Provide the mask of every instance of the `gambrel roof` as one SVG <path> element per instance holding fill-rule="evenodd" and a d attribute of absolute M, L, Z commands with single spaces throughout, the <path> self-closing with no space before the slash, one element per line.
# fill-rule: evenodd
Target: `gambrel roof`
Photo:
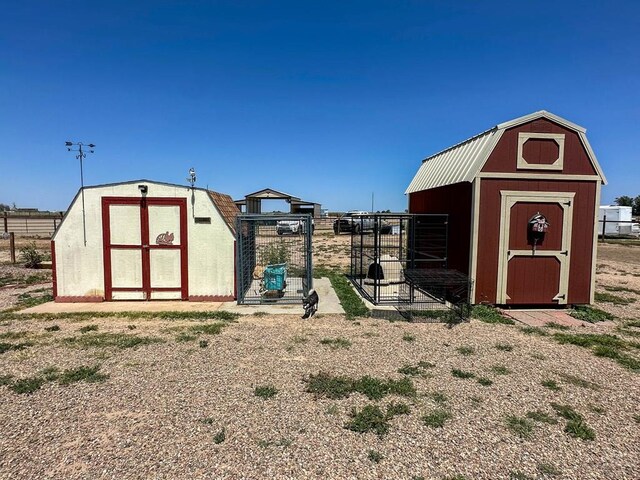
<path fill-rule="evenodd" d="M 505 130 L 527 123 L 540 118 L 545 118 L 577 133 L 596 172 L 605 185 L 606 179 L 599 165 L 595 155 L 586 137 L 586 129 L 570 122 L 549 112 L 542 110 L 498 125 L 493 128 L 426 158 L 405 192 L 407 194 L 462 182 L 472 182 L 482 169 L 489 156 L 497 144 Z"/>

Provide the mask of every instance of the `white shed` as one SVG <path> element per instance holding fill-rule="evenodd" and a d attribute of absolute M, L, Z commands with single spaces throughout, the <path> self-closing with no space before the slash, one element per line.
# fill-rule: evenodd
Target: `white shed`
<path fill-rule="evenodd" d="M 239 211 L 230 196 L 202 189 L 144 180 L 86 187 L 78 192 L 53 237 L 51 246 L 53 266 L 53 294 L 56 302 L 93 302 L 117 300 L 154 300 L 229 301 L 235 299 L 235 219 Z"/>

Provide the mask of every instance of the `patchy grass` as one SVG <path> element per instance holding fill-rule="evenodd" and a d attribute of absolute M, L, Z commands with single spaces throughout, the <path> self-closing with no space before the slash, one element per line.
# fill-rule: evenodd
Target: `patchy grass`
<path fill-rule="evenodd" d="M 509 344 L 502 343 L 498 343 L 494 345 L 496 349 L 502 351 L 510 352 L 513 350 L 513 346 Z"/>
<path fill-rule="evenodd" d="M 45 327 L 44 330 L 48 332 L 60 331 L 60 327 L 57 325 L 51 325 L 53 326 Z"/>
<path fill-rule="evenodd" d="M 345 275 L 337 271 L 321 267 L 314 270 L 314 278 L 328 277 L 334 289 L 345 312 L 347 319 L 351 320 L 357 317 L 366 317 L 370 316 L 370 312 L 358 295 L 356 294 Z"/>
<path fill-rule="evenodd" d="M 40 289 L 18 295 L 18 302 L 17 307 L 21 309 L 23 308 L 27 308 L 53 301 L 53 297 L 51 293 L 46 293 L 43 295 L 32 295 L 35 293 L 40 293 L 44 291 L 50 291 L 50 289 Z"/>
<path fill-rule="evenodd" d="M 58 378 L 59 384 L 66 385 L 82 381 L 89 383 L 96 383 L 103 382 L 110 376 L 99 372 L 100 366 L 95 366 L 91 367 L 85 366 L 81 366 L 74 369 L 66 369 Z"/>
<path fill-rule="evenodd" d="M 551 424 L 556 424 L 558 423 L 556 419 L 548 414 L 539 410 L 531 411 L 526 413 L 526 417 L 537 422 Z"/>
<path fill-rule="evenodd" d="M 207 348 L 209 344 L 210 343 L 206 340 L 203 339 L 199 341 L 199 347 L 202 348 Z"/>
<path fill-rule="evenodd" d="M 526 418 L 519 417 L 514 415 L 509 415 L 505 417 L 505 423 L 508 429 L 513 433 L 517 435 L 522 438 L 526 439 L 530 438 L 534 427 L 534 425 L 532 421 Z"/>
<path fill-rule="evenodd" d="M 369 459 L 370 460 L 375 463 L 378 463 L 384 458 L 382 454 L 374 450 L 369 450 L 367 455 Z"/>
<path fill-rule="evenodd" d="M 488 306 L 482 305 L 477 305 L 472 308 L 471 316 L 485 323 L 504 324 L 512 325 L 516 323 L 512 320 L 503 316 L 494 308 Z"/>
<path fill-rule="evenodd" d="M 595 431 L 586 424 L 581 414 L 577 412 L 569 405 L 563 405 L 555 403 L 551 403 L 552 408 L 556 411 L 557 415 L 567 420 L 567 422 L 564 431 L 575 438 L 579 438 L 583 440 L 595 440 Z"/>
<path fill-rule="evenodd" d="M 541 381 L 541 385 L 553 391 L 557 391 L 561 390 L 561 388 L 557 383 L 555 380 L 550 379 L 546 379 Z"/>
<path fill-rule="evenodd" d="M 419 376 L 426 377 L 430 375 L 426 371 L 436 366 L 432 362 L 420 361 L 415 365 L 405 365 L 398 369 L 398 373 L 405 375 L 412 376 Z"/>
<path fill-rule="evenodd" d="M 189 333 L 184 332 L 180 332 L 174 339 L 178 342 L 187 342 L 196 340 L 198 338 L 194 335 Z"/>
<path fill-rule="evenodd" d="M 351 412 L 351 421 L 345 424 L 345 428 L 359 433 L 372 432 L 382 436 L 388 432 L 389 428 L 389 421 L 396 416 L 410 414 L 410 406 L 400 402 L 391 402 L 387 407 L 385 412 L 377 405 L 366 405 L 363 409 L 359 411 L 354 407 Z"/>
<path fill-rule="evenodd" d="M 38 274 L 33 274 L 26 276 L 22 276 L 0 275 L 0 287 L 9 285 L 18 286 L 32 285 L 38 283 L 42 283 L 50 281 L 51 277 L 46 275 Z"/>
<path fill-rule="evenodd" d="M 0 339 L 13 340 L 14 340 L 20 339 L 25 337 L 30 333 L 26 331 L 9 331 L 1 334 L 0 335 Z"/>
<path fill-rule="evenodd" d="M 108 333 L 93 333 L 85 334 L 79 337 L 68 337 L 63 339 L 62 342 L 68 345 L 83 348 L 110 348 L 108 347 L 123 349 L 132 348 L 155 343 L 164 343 L 163 339 L 159 337 L 150 337 L 140 336 L 118 333 Z"/>
<path fill-rule="evenodd" d="M 316 375 L 312 375 L 304 380 L 307 385 L 306 392 L 333 399 L 347 398 L 351 393 L 357 392 L 366 396 L 371 400 L 378 400 L 389 394 L 394 394 L 407 397 L 414 397 L 417 391 L 410 378 L 406 377 L 399 380 L 387 379 L 386 380 L 368 376 L 364 376 L 357 379 L 341 376 L 334 376 L 327 373 L 321 372 Z"/>
<path fill-rule="evenodd" d="M 350 340 L 340 337 L 336 338 L 324 338 L 319 341 L 320 344 L 330 346 L 331 349 L 336 350 L 340 348 L 348 349 L 352 344 Z"/>
<path fill-rule="evenodd" d="M 610 293 L 600 292 L 596 292 L 594 296 L 596 302 L 603 303 L 601 302 L 607 303 L 611 303 L 614 305 L 627 305 L 636 301 L 636 298 L 626 298 L 616 295 Z"/>
<path fill-rule="evenodd" d="M 319 397 L 323 396 L 332 399 L 339 399 L 348 397 L 352 393 L 354 392 L 354 380 L 345 376 L 334 376 L 327 373 L 321 372 L 316 375 L 311 375 L 307 378 L 303 380 L 307 385 L 306 392 L 314 394 Z"/>
<path fill-rule="evenodd" d="M 210 335 L 215 335 L 220 334 L 225 325 L 224 323 L 202 323 L 198 324 L 189 326 L 188 330 L 194 333 Z"/>
<path fill-rule="evenodd" d="M 379 436 L 383 436 L 388 432 L 389 428 L 388 418 L 378 405 L 366 405 L 359 411 L 354 407 L 351 412 L 351 421 L 345 424 L 343 428 L 359 433 L 373 432 Z"/>
<path fill-rule="evenodd" d="M 598 309 L 594 307 L 584 306 L 576 306 L 570 313 L 571 316 L 579 320 L 585 321 L 591 323 L 595 323 L 608 320 L 613 320 L 615 317 L 611 314 L 602 310 Z"/>
<path fill-rule="evenodd" d="M 592 441 L 596 439 L 595 431 L 590 427 L 582 420 L 572 420 L 567 422 L 564 431 L 572 437 L 577 438 L 588 441 Z"/>
<path fill-rule="evenodd" d="M 640 371 L 640 361 L 624 352 L 632 348 L 636 348 L 636 343 L 627 341 L 617 335 L 605 334 L 575 334 L 557 333 L 552 336 L 559 344 L 570 344 L 591 349 L 595 355 L 610 358 L 614 360 L 622 366 L 633 371 Z"/>
<path fill-rule="evenodd" d="M 465 356 L 469 356 L 475 353 L 475 349 L 473 347 L 467 346 L 461 346 L 456 349 L 458 353 Z"/>
<path fill-rule="evenodd" d="M 530 335 L 547 336 L 549 335 L 546 331 L 539 327 L 526 326 L 520 328 L 520 331 L 525 334 Z"/>
<path fill-rule="evenodd" d="M 559 330 L 570 330 L 570 328 L 569 326 L 560 324 L 556 322 L 548 322 L 544 325 L 547 329 L 548 328 Z"/>
<path fill-rule="evenodd" d="M 503 365 L 493 365 L 492 367 L 491 365 L 491 370 L 494 374 L 499 375 L 507 375 L 513 372 Z"/>
<path fill-rule="evenodd" d="M 13 375 L 0 375 L 0 386 L 4 386 L 11 385 L 12 383 Z"/>
<path fill-rule="evenodd" d="M 451 370 L 452 375 L 457 378 L 465 379 L 474 378 L 475 374 L 471 372 L 469 372 L 454 368 L 454 369 Z"/>
<path fill-rule="evenodd" d="M 227 322 L 235 321 L 241 314 L 224 311 L 208 311 L 204 312 L 192 311 L 167 311 L 163 312 L 127 311 L 121 312 L 78 312 L 50 313 L 30 314 L 29 318 L 34 320 L 51 321 L 55 320 L 88 321 L 101 318 L 118 318 L 134 320 L 196 320 L 205 321 L 217 320 Z M 5 311 L 0 313 L 0 319 L 7 320 L 21 320 L 25 318 L 23 314 Z"/>
<path fill-rule="evenodd" d="M 29 394 L 39 390 L 46 381 L 44 378 L 37 376 L 17 380 L 12 384 L 9 387 L 12 391 L 18 394 Z"/>
<path fill-rule="evenodd" d="M 214 444 L 220 444 L 224 442 L 226 438 L 226 433 L 225 428 L 222 428 L 221 430 L 216 433 L 213 437 L 213 440 Z"/>
<path fill-rule="evenodd" d="M 276 387 L 270 384 L 269 385 L 259 386 L 254 388 L 254 395 L 261 398 L 266 399 L 272 398 L 274 396 L 279 392 Z"/>
<path fill-rule="evenodd" d="M 619 286 L 604 286 L 604 289 L 610 292 L 622 292 L 633 293 L 639 295 L 640 295 L 640 290 L 627 287 Z"/>
<path fill-rule="evenodd" d="M 509 480 L 535 480 L 535 478 L 528 475 L 522 472 L 518 471 L 511 471 L 509 475 Z"/>
<path fill-rule="evenodd" d="M 555 465 L 548 463 L 538 463 L 537 468 L 538 472 L 541 474 L 545 476 L 557 476 L 562 474 L 562 471 L 558 469 Z"/>
<path fill-rule="evenodd" d="M 443 409 L 436 409 L 429 413 L 422 416 L 421 418 L 425 425 L 434 428 L 442 428 L 447 420 L 452 417 L 451 413 L 447 410 Z"/>
<path fill-rule="evenodd" d="M 590 389 L 596 391 L 601 389 L 600 385 L 589 381 L 577 376 L 565 373 L 559 372 L 556 374 L 566 383 L 586 389 Z"/>
<path fill-rule="evenodd" d="M 438 404 L 444 405 L 448 400 L 448 397 L 444 393 L 439 391 L 435 391 L 428 395 L 432 400 Z"/>
<path fill-rule="evenodd" d="M 413 342 L 416 340 L 416 336 L 408 333 L 405 333 L 402 338 L 403 341 L 408 342 Z"/>
<path fill-rule="evenodd" d="M 92 331 L 96 331 L 99 329 L 98 325 L 94 324 L 89 324 L 91 325 L 86 325 L 79 328 L 79 331 L 82 333 L 87 333 Z"/>
<path fill-rule="evenodd" d="M 0 342 L 0 354 L 6 353 L 6 352 L 14 350 L 15 351 L 22 350 L 26 348 L 34 345 L 34 343 L 33 342 L 29 342 L 15 343 Z"/>
<path fill-rule="evenodd" d="M 477 380 L 478 383 L 483 386 L 489 386 L 493 384 L 493 382 L 491 379 L 484 377 L 479 377 Z"/>

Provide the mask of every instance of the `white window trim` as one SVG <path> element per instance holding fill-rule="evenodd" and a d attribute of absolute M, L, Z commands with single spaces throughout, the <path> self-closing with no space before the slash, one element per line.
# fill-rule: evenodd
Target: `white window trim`
<path fill-rule="evenodd" d="M 564 152 L 564 147 L 565 135 L 563 134 L 540 133 L 520 132 L 518 135 L 517 167 L 517 169 L 554 170 L 563 170 Z M 531 139 L 543 139 L 555 141 L 559 148 L 558 158 L 552 164 L 536 164 L 527 162 L 523 155 L 524 144 Z"/>

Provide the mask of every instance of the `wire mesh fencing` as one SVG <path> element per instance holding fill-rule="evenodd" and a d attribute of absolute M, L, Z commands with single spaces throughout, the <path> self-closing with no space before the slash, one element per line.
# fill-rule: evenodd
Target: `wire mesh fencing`
<path fill-rule="evenodd" d="M 450 310 L 460 317 L 468 316 L 468 307 L 470 286 L 468 276 L 448 268 L 448 215 L 404 214 L 400 215 L 360 215 L 351 230 L 351 261 L 350 276 L 353 283 L 363 297 L 375 305 L 392 305 L 404 312 L 412 312 L 429 317 L 428 311 L 448 315 Z"/>
<path fill-rule="evenodd" d="M 310 215 L 284 215 L 280 216 L 264 214 L 260 215 L 238 215 L 236 227 L 237 303 L 243 304 L 299 303 L 312 287 L 313 278 L 312 274 L 311 237 L 313 233 L 313 223 Z"/>

